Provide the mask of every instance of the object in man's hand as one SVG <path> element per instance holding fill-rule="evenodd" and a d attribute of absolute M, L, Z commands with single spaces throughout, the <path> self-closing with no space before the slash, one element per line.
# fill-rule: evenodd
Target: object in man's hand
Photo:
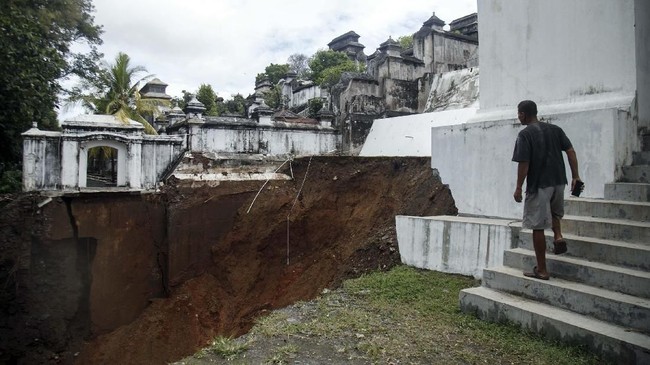
<path fill-rule="evenodd" d="M 584 184 L 582 181 L 578 180 L 579 181 L 576 181 L 573 189 L 571 193 L 574 196 L 579 197 L 584 188 Z"/>

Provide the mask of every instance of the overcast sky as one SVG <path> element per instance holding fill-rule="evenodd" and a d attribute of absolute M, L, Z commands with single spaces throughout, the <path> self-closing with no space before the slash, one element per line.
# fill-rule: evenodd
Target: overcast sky
<path fill-rule="evenodd" d="M 271 63 L 286 63 L 290 54 L 301 53 L 311 57 L 318 49 L 327 49 L 327 44 L 334 38 L 351 30 L 360 35 L 359 42 L 366 46 L 364 51 L 368 56 L 391 35 L 393 39 L 416 32 L 433 12 L 448 24 L 455 19 L 476 12 L 476 0 L 329 0 L 323 1 L 267 0 L 93 0 L 95 7 L 95 23 L 104 27 L 100 49 L 107 61 L 111 62 L 120 51 L 128 54 L 135 65 L 144 66 L 149 72 L 168 84 L 167 93 L 172 96 L 181 96 L 181 90 L 196 91 L 201 83 L 211 84 L 219 96 L 229 99 L 232 94 L 240 93 L 245 97 L 254 91 L 255 76 Z"/>

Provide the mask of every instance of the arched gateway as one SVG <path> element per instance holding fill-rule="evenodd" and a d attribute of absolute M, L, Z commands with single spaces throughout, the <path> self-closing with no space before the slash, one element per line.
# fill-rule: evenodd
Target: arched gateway
<path fill-rule="evenodd" d="M 23 164 L 23 182 L 24 190 L 61 190 L 95 188 L 102 184 L 95 183 L 89 185 L 88 172 L 89 154 L 91 160 L 95 160 L 95 154 L 90 151 L 99 147 L 111 152 L 107 154 L 111 160 L 111 181 L 103 186 L 133 189 L 150 189 L 155 188 L 167 167 L 183 154 L 184 148 L 184 139 L 179 136 L 154 136 L 144 135 L 144 126 L 132 120 L 124 122 L 112 115 L 81 115 L 63 122 L 61 132 L 41 131 L 36 126 L 24 133 Z"/>

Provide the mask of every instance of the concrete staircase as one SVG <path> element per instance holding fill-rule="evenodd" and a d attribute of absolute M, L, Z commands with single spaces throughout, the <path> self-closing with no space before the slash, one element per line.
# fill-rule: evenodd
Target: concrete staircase
<path fill-rule="evenodd" d="M 624 168 L 622 181 L 606 185 L 604 199 L 567 198 L 563 223 L 563 233 L 568 242 L 568 253 L 561 255 L 547 254 L 547 264 L 552 277 L 547 281 L 524 277 L 521 271 L 530 269 L 536 264 L 532 243 L 532 230 L 520 229 L 517 247 L 505 251 L 503 266 L 484 269 L 482 287 L 466 289 L 460 293 L 461 311 L 475 314 L 484 320 L 513 322 L 555 340 L 583 345 L 608 360 L 621 364 L 650 364 L 650 156 L 650 152 L 639 152 L 634 155 L 633 165 Z M 547 246 L 552 249 L 552 231 L 547 233 Z"/>

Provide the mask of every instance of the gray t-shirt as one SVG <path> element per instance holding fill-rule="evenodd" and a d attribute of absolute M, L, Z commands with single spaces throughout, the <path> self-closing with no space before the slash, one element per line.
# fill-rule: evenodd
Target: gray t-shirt
<path fill-rule="evenodd" d="M 550 124 L 542 122 L 537 122 L 527 125 L 524 129 L 519 132 L 513 154 L 512 161 L 519 162 L 529 162 L 529 168 L 526 180 L 526 193 L 534 193 L 540 188 L 567 184 L 564 161 L 562 152 L 572 148 L 572 144 L 564 132 L 560 127 Z"/>

